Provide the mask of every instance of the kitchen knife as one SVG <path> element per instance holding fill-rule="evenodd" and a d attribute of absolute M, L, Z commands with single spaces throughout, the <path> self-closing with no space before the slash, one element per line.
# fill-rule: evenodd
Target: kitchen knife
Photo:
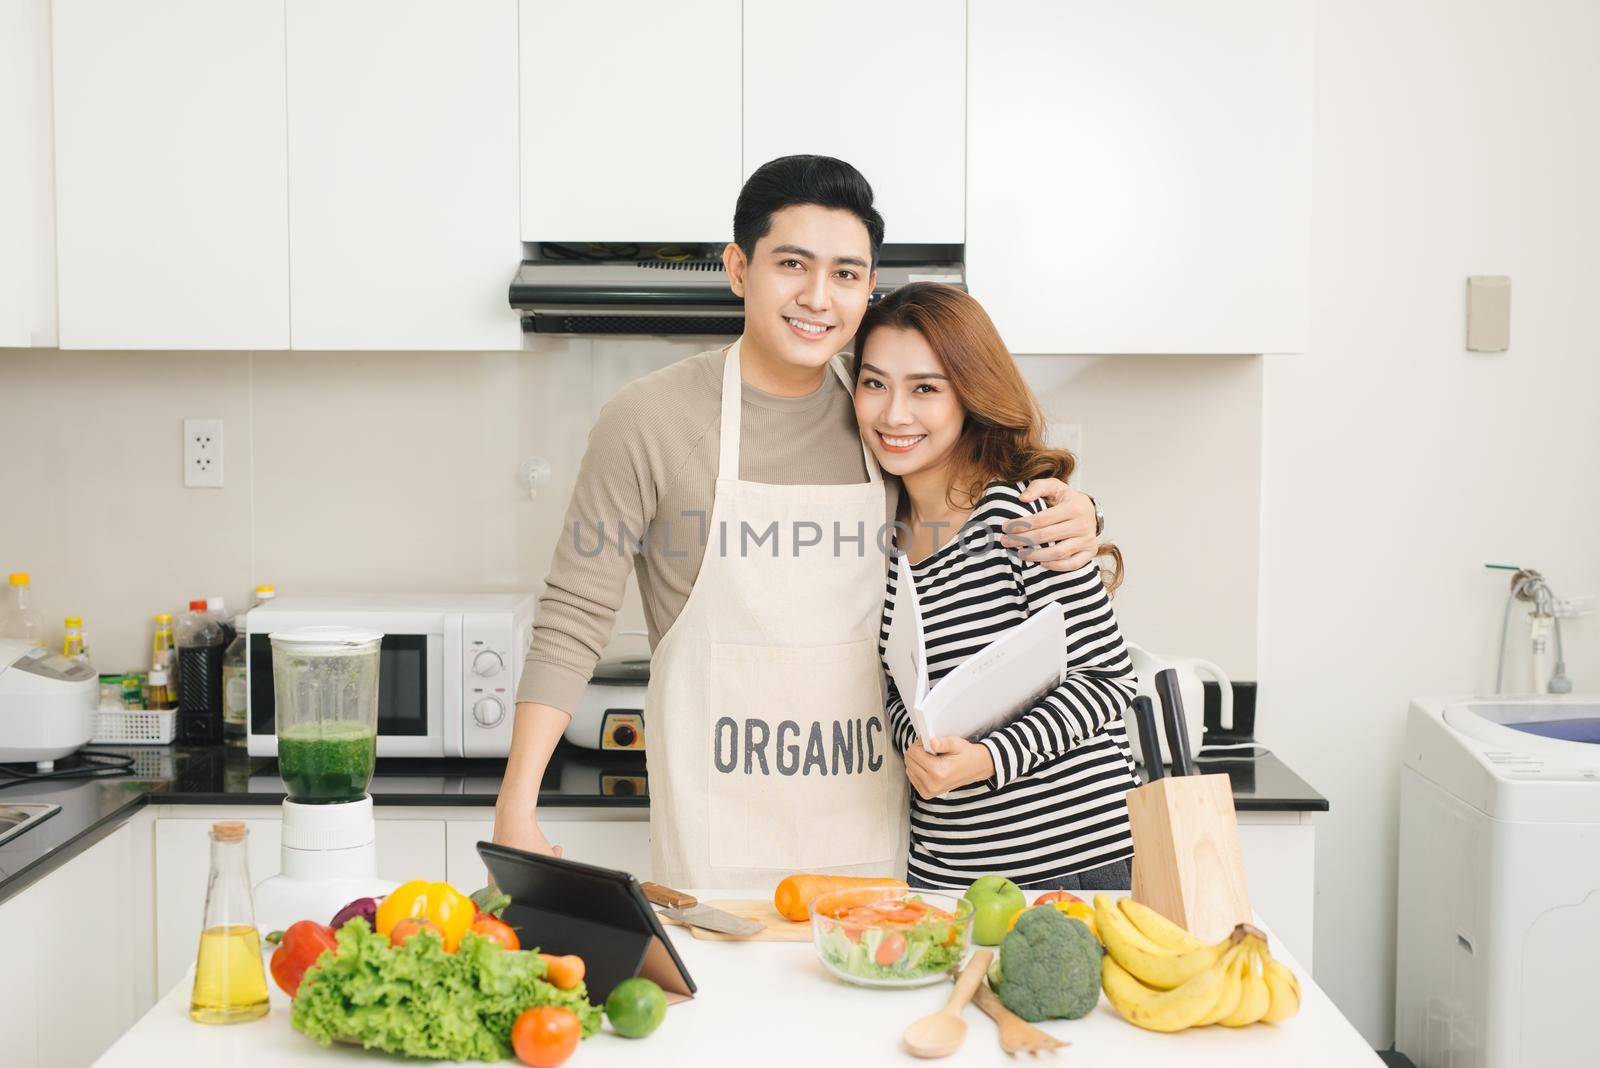
<path fill-rule="evenodd" d="M 644 882 L 639 885 L 647 900 L 660 908 L 662 914 L 681 923 L 741 938 L 749 938 L 765 930 L 765 924 L 755 920 L 737 916 L 724 910 L 701 904 L 691 895 L 651 882 Z"/>
<path fill-rule="evenodd" d="M 1160 741 L 1157 731 L 1157 723 L 1153 705 L 1147 696 L 1137 696 L 1134 701 L 1132 711 L 1139 735 L 1141 751 L 1145 772 L 1145 782 L 1152 782 L 1164 776 L 1165 772 L 1162 763 Z"/>
<path fill-rule="evenodd" d="M 1154 684 L 1163 707 L 1163 716 L 1172 769 L 1171 774 L 1175 776 L 1192 775 L 1196 773 L 1189 747 L 1185 715 L 1176 671 L 1169 668 L 1156 673 Z"/>

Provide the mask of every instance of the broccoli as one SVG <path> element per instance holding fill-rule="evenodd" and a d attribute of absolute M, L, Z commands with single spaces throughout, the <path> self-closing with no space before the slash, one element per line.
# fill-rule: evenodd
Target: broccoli
<path fill-rule="evenodd" d="M 1099 1003 L 1103 948 L 1085 924 L 1051 907 L 1025 909 L 1001 944 L 995 968 L 991 970 L 990 983 L 1006 1007 L 1023 1019 L 1032 1023 L 1051 1018 L 1077 1019 L 1087 1014 Z"/>

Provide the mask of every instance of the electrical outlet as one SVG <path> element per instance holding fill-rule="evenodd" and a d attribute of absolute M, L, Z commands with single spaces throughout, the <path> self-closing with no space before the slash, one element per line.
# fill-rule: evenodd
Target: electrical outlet
<path fill-rule="evenodd" d="M 183 439 L 184 483 L 187 487 L 222 488 L 224 484 L 223 451 L 223 421 L 219 419 L 185 419 L 183 423 Z"/>

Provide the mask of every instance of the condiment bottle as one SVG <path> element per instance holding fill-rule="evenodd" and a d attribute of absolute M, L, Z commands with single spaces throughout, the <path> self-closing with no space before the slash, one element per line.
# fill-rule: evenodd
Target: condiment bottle
<path fill-rule="evenodd" d="M 202 931 L 197 958 L 190 1014 L 195 1021 L 210 1024 L 236 1023 L 257 1018 L 269 1012 L 268 993 L 259 936 L 255 923 L 247 858 L 247 828 L 241 821 L 220 821 L 212 825 L 210 865 Z"/>
<path fill-rule="evenodd" d="M 186 744 L 216 744 L 222 742 L 222 636 L 220 627 L 208 613 L 205 600 L 193 600 L 176 633 L 178 652 L 177 666 L 178 740 Z"/>
<path fill-rule="evenodd" d="M 84 663 L 88 662 L 82 628 L 82 618 L 77 616 L 69 616 L 64 618 L 64 636 L 62 654 L 66 658 Z"/>
<path fill-rule="evenodd" d="M 45 646 L 42 626 L 31 602 L 31 576 L 23 571 L 9 574 L 4 613 L 0 613 L 0 637 L 24 640 L 34 645 Z"/>

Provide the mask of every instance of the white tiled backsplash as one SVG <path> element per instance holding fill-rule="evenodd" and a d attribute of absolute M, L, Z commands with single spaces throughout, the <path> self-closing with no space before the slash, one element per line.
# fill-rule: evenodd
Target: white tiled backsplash
<path fill-rule="evenodd" d="M 703 339 L 540 339 L 534 351 L 485 353 L 125 352 L 0 351 L 0 571 L 31 571 L 41 616 L 58 638 L 63 615 L 82 614 L 96 666 L 122 671 L 144 663 L 150 615 L 214 593 L 242 606 L 255 582 L 272 582 L 282 593 L 389 589 L 483 591 L 540 588 L 595 411 L 621 384 L 711 344 Z M 1255 675 L 1262 361 L 1252 358 L 1023 357 L 1020 361 L 1053 423 L 1081 427 L 1088 489 L 1101 499 L 1130 577 L 1116 604 L 1127 634 L 1153 649 L 1206 655 L 1240 678 Z M 225 488 L 188 490 L 182 485 L 181 424 L 184 417 L 221 417 L 226 428 Z M 554 476 L 532 501 L 518 478 L 519 465 L 535 455 L 549 459 Z M 631 584 L 620 625 L 643 625 Z"/>

